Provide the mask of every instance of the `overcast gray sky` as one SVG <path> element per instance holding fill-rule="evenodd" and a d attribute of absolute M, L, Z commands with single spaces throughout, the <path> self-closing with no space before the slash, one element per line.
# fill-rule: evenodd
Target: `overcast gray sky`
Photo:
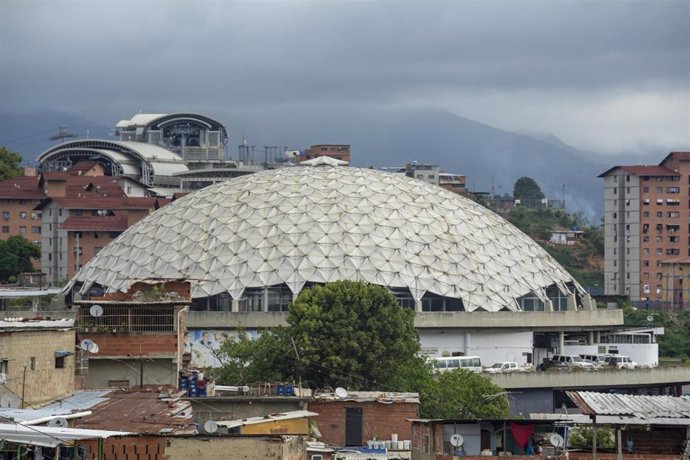
<path fill-rule="evenodd" d="M 558 1 L 288 1 L 121 1 L 103 0 L 65 1 L 1 0 L 0 5 L 0 111 L 55 110 L 86 114 L 102 112 L 126 118 L 137 112 L 252 110 L 289 112 L 291 108 L 439 108 L 501 128 L 526 133 L 552 133 L 571 145 L 604 153 L 651 148 L 690 148 L 690 1 Z"/>

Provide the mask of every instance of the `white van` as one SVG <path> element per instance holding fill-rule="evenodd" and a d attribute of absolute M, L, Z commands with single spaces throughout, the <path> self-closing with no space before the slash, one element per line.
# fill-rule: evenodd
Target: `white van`
<path fill-rule="evenodd" d="M 480 356 L 456 356 L 454 357 L 437 357 L 431 358 L 434 369 L 439 372 L 444 372 L 456 369 L 465 369 L 475 373 L 479 373 L 482 372 L 482 366 Z"/>
<path fill-rule="evenodd" d="M 630 357 L 622 355 L 611 355 L 606 357 L 606 362 L 609 366 L 618 368 L 619 369 L 634 369 L 638 366 L 637 363 L 631 360 Z"/>
<path fill-rule="evenodd" d="M 592 363 L 596 367 L 603 367 L 607 365 L 606 360 L 605 362 L 606 355 L 600 354 L 580 354 L 579 356 L 584 360 Z"/>
<path fill-rule="evenodd" d="M 578 355 L 552 355 L 551 362 L 553 366 L 560 367 L 569 367 L 589 369 L 595 368 L 593 364 L 584 360 Z"/>

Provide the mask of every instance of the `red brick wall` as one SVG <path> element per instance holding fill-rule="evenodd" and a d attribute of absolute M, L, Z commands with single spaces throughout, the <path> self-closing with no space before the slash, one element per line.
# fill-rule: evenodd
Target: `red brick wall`
<path fill-rule="evenodd" d="M 401 403 L 385 404 L 374 402 L 335 401 L 313 401 L 308 403 L 308 411 L 318 412 L 319 416 L 314 418 L 322 435 L 322 440 L 336 446 L 345 446 L 345 423 L 347 407 L 362 407 L 362 445 L 375 437 L 379 440 L 391 440 L 391 434 L 396 433 L 399 440 L 406 440 L 411 439 L 411 423 L 407 419 L 418 418 L 418 404 L 408 403 Z"/>
<path fill-rule="evenodd" d="M 143 436 L 137 437 L 108 438 L 104 440 L 104 455 L 103 460 L 157 460 L 165 458 L 165 454 L 166 439 L 162 437 L 149 437 Z M 77 444 L 87 448 L 87 459 L 96 459 L 98 452 L 98 443 L 94 440 L 78 441 Z"/>
<path fill-rule="evenodd" d="M 140 354 L 151 356 L 160 355 L 175 355 L 177 352 L 177 335 L 173 332 L 169 333 L 122 333 L 110 334 L 106 333 L 98 334 L 79 334 L 79 341 L 87 338 L 93 340 L 99 347 L 99 355 L 112 356 L 126 356 L 129 354 L 136 356 Z"/>

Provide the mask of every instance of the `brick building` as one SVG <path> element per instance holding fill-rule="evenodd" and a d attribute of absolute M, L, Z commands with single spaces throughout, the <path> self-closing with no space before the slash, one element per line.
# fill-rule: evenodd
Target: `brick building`
<path fill-rule="evenodd" d="M 4 319 L 0 324 L 0 395 L 14 396 L 18 406 L 27 408 L 44 404 L 69 395 L 74 391 L 74 380 L 75 370 L 74 349 L 75 339 L 74 320 L 25 320 L 17 321 Z"/>
<path fill-rule="evenodd" d="M 346 397 L 341 398 L 333 394 L 324 394 L 315 396 L 308 404 L 308 410 L 319 414 L 314 419 L 322 436 L 321 440 L 333 446 L 366 446 L 368 440 L 390 440 L 395 433 L 399 440 L 411 440 L 412 432 L 412 424 L 410 420 L 419 417 L 419 397 L 417 393 L 396 393 L 362 392 L 349 392 Z"/>
<path fill-rule="evenodd" d="M 20 235 L 38 245 L 41 245 L 41 238 L 42 224 L 40 211 L 33 210 L 46 195 L 44 190 L 40 186 L 40 179 L 36 176 L 20 176 L 0 181 L 0 239 L 5 240 L 14 235 Z"/>
<path fill-rule="evenodd" d="M 91 353 L 87 350 L 80 350 L 80 373 L 84 375 L 85 388 L 123 387 L 147 385 L 177 385 L 184 344 L 184 311 L 190 300 L 190 283 L 170 282 L 161 284 L 136 283 L 125 293 L 110 293 L 95 300 L 73 302 L 78 309 L 78 338 L 81 344 L 87 338 L 98 346 L 98 353 Z M 90 308 L 98 304 L 102 310 L 102 314 L 95 316 Z"/>
<path fill-rule="evenodd" d="M 671 152 L 658 166 L 615 166 L 600 175 L 604 180 L 605 218 L 605 292 L 610 295 L 629 295 L 631 300 L 643 306 L 656 304 L 670 307 L 669 295 L 665 292 L 670 281 L 664 278 L 662 264 L 666 261 L 690 256 L 690 246 L 688 226 L 690 214 L 690 152 Z M 676 306 L 687 307 L 688 300 L 677 298 Z"/>
<path fill-rule="evenodd" d="M 350 163 L 350 145 L 334 144 L 319 144 L 317 145 L 313 145 L 305 150 L 303 158 L 300 158 L 300 161 L 310 160 L 318 157 L 325 156 L 333 158 Z"/>

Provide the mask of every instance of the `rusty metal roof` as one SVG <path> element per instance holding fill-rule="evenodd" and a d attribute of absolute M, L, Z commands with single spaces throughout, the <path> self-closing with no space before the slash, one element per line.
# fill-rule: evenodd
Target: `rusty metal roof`
<path fill-rule="evenodd" d="M 314 395 L 313 400 L 321 402 L 354 401 L 357 402 L 378 402 L 386 404 L 395 403 L 408 403 L 419 404 L 419 393 L 391 392 L 361 391 L 348 391 L 347 396 L 341 397 L 334 393 L 322 393 Z"/>
<path fill-rule="evenodd" d="M 579 391 L 566 391 L 567 395 L 585 415 L 596 416 L 598 421 L 599 416 L 607 416 L 616 417 L 621 420 L 630 419 L 650 420 L 655 419 L 659 424 L 664 419 L 685 419 L 686 423 L 690 425 L 690 397 L 654 396 L 639 396 Z"/>
<path fill-rule="evenodd" d="M 162 432 L 168 435 L 181 435 L 196 434 L 196 430 L 190 403 L 179 398 L 182 393 L 172 387 L 146 387 L 142 389 L 136 388 L 126 388 L 113 391 L 104 396 L 106 400 L 91 408 L 92 414 L 69 424 L 74 427 L 101 430 L 112 430 L 125 431 L 142 434 L 158 434 Z"/>

